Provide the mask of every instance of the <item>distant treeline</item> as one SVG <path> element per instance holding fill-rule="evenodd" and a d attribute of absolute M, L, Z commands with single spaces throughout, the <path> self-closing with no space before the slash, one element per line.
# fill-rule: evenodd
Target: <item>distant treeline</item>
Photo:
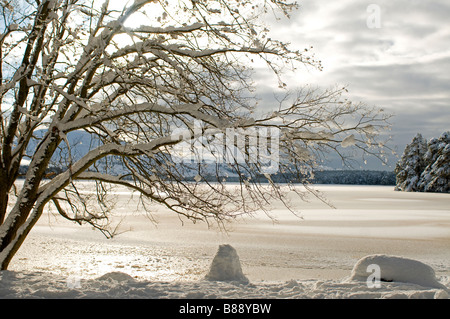
<path fill-rule="evenodd" d="M 314 172 L 313 179 L 309 178 L 309 182 L 316 184 L 331 184 L 354 185 L 396 185 L 396 177 L 394 172 L 388 171 L 353 170 L 326 170 Z M 276 175 L 271 175 L 271 179 L 275 182 L 280 183 L 290 182 L 295 183 L 299 183 L 301 182 L 298 177 L 294 176 L 290 177 L 287 173 L 282 176 Z M 46 178 L 50 179 L 65 171 L 62 168 L 50 167 L 46 172 Z M 220 181 L 233 182 L 239 182 L 239 177 L 220 177 Z M 217 176 L 207 175 L 202 177 L 202 180 L 212 182 L 217 181 Z M 29 168 L 26 166 L 21 166 L 20 171 L 23 178 Z M 268 181 L 262 174 L 258 180 L 263 183 Z M 195 177 L 185 177 L 184 181 L 195 181 Z"/>
<path fill-rule="evenodd" d="M 394 172 L 386 171 L 379 171 L 357 170 L 328 170 L 326 171 L 322 171 L 316 172 L 312 183 L 319 184 L 342 184 L 365 185 L 396 185 L 396 177 Z"/>
<path fill-rule="evenodd" d="M 315 184 L 330 184 L 353 185 L 382 185 L 395 186 L 396 182 L 396 177 L 394 172 L 386 171 L 353 170 L 352 170 L 326 170 L 322 171 L 314 172 L 313 178 L 308 179 L 309 182 Z M 288 182 L 295 183 L 301 183 L 304 178 L 298 178 L 298 176 L 286 174 L 279 175 L 275 174 L 271 176 L 272 181 L 278 183 L 284 183 Z M 213 182 L 217 180 L 216 176 L 205 175 L 207 176 L 203 176 L 203 180 Z M 227 177 L 225 182 L 239 182 L 239 177 Z M 267 178 L 262 175 L 257 180 L 262 183 L 267 182 Z M 194 181 L 194 178 L 189 177 L 185 179 L 189 181 Z"/>

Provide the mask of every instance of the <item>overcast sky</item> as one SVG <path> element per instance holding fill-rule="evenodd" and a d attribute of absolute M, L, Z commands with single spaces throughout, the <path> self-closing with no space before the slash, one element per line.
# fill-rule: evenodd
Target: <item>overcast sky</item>
<path fill-rule="evenodd" d="M 294 86 L 310 83 L 326 87 L 337 85 L 346 85 L 353 100 L 359 100 L 371 105 L 376 105 L 394 114 L 392 130 L 393 143 L 401 154 L 406 146 L 419 131 L 427 139 L 440 136 L 442 132 L 450 129 L 450 1 L 446 0 L 423 1 L 417 0 L 373 1 L 345 0 L 336 1 L 316 0 L 300 0 L 300 10 L 293 13 L 291 19 L 278 20 L 272 30 L 274 37 L 293 43 L 292 47 L 301 49 L 312 45 L 317 59 L 322 61 L 323 71 L 305 70 L 289 77 Z"/>

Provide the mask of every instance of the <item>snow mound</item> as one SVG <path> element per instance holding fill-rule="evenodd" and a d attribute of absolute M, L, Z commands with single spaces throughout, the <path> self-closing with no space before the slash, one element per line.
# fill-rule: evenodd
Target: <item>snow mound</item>
<path fill-rule="evenodd" d="M 249 281 L 243 273 L 238 255 L 235 249 L 230 245 L 220 245 L 218 251 L 215 256 L 212 263 L 208 274 L 206 275 L 205 279 L 211 281 L 236 281 L 244 283 L 248 283 Z"/>
<path fill-rule="evenodd" d="M 97 280 L 104 281 L 108 281 L 125 282 L 134 281 L 134 278 L 127 274 L 122 272 L 111 272 L 107 273 L 98 278 L 97 279 Z"/>
<path fill-rule="evenodd" d="M 380 274 L 379 281 L 392 282 L 399 282 L 415 284 L 425 287 L 444 289 L 447 289 L 437 279 L 433 268 L 419 261 L 402 257 L 385 255 L 369 255 L 359 260 L 355 265 L 351 274 L 350 280 L 366 281 L 372 273 L 373 265 L 379 266 Z"/>

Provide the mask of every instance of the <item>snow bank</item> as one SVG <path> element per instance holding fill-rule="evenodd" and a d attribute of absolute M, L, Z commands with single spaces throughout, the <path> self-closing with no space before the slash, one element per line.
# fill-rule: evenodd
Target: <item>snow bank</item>
<path fill-rule="evenodd" d="M 254 282 L 247 284 L 234 281 L 209 281 L 205 280 L 193 281 L 169 281 L 121 280 L 127 278 L 127 274 L 107 273 L 102 278 L 92 279 L 80 279 L 79 285 L 69 285 L 66 277 L 43 272 L 24 272 L 0 271 L 0 299 L 9 299 L 27 298 L 36 299 L 158 299 L 162 298 L 173 299 L 299 299 L 307 298 L 314 299 L 446 299 L 450 297 L 445 289 L 430 288 L 417 285 L 394 282 L 384 282 L 380 288 L 368 288 L 366 282 L 357 281 L 349 282 L 342 280 L 295 280 L 271 282 Z"/>
<path fill-rule="evenodd" d="M 378 269 L 380 278 L 378 278 L 379 281 L 390 282 L 399 282 L 416 284 L 421 286 L 441 289 L 445 289 L 445 286 L 438 282 L 433 268 L 419 261 L 401 257 L 385 255 L 369 255 L 359 260 L 353 268 L 350 280 L 360 280 L 367 281 L 369 276 L 377 276 L 374 270 Z"/>
<path fill-rule="evenodd" d="M 246 277 L 243 273 L 238 255 L 236 251 L 232 246 L 228 245 L 220 245 L 219 249 L 214 258 L 210 269 L 208 273 L 205 278 L 206 280 L 215 281 L 235 281 L 239 282 L 248 283 L 248 279 Z"/>
<path fill-rule="evenodd" d="M 325 299 L 449 299 L 449 280 L 442 277 L 442 283 L 438 282 L 431 267 L 418 261 L 395 256 L 371 255 L 363 258 L 356 263 L 351 274 L 351 280 L 344 278 L 340 280 L 321 280 L 311 279 L 307 280 L 271 281 L 249 281 L 243 273 L 236 250 L 231 245 L 220 245 L 205 280 L 179 281 L 159 281 L 145 280 L 131 276 L 125 272 L 112 271 L 91 279 L 79 277 L 68 277 L 47 272 L 28 272 L 0 271 L 0 299 L 34 298 L 53 299 L 168 299 Z M 372 287 L 367 283 L 368 266 L 376 264 L 380 267 L 382 284 L 377 287 Z"/>

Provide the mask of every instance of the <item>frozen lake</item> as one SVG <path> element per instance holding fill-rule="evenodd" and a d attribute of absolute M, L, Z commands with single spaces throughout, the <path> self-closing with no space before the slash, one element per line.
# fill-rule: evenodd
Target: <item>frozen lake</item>
<path fill-rule="evenodd" d="M 199 223 L 195 224 L 181 219 L 161 206 L 155 206 L 148 212 L 136 207 L 136 195 L 132 196 L 126 189 L 117 189 L 115 196 L 117 203 L 113 222 L 120 222 L 121 234 L 110 240 L 87 226 L 79 226 L 62 219 L 54 212 L 45 213 L 31 232 L 9 267 L 11 271 L 34 271 L 66 276 L 76 276 L 87 279 L 96 278 L 108 272 L 121 271 L 141 280 L 162 281 L 190 281 L 200 279 L 204 277 L 220 244 L 230 244 L 238 251 L 243 270 L 250 281 L 284 281 L 292 279 L 305 280 L 335 280 L 348 277 L 355 262 L 366 255 L 375 254 L 397 255 L 422 261 L 433 267 L 437 276 L 450 276 L 450 194 L 442 194 L 394 192 L 393 187 L 377 186 L 341 186 L 315 185 L 336 208 L 331 208 L 311 196 L 309 203 L 293 197 L 293 204 L 300 212 L 302 218 L 297 217 L 281 206 L 272 211 L 275 222 L 263 214 L 241 219 L 227 225 L 227 232 Z M 149 212 L 156 223 L 147 216 Z M 89 192 L 89 182 L 85 189 Z"/>

